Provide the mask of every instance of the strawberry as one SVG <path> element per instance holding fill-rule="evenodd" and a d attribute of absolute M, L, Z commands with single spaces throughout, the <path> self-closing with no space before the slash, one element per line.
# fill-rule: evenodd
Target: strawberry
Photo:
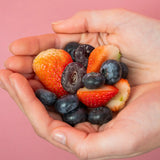
<path fill-rule="evenodd" d="M 94 49 L 91 53 L 88 60 L 87 73 L 94 72 L 99 72 L 100 68 L 103 63 L 104 62 L 109 59 L 120 60 L 121 55 L 118 48 L 112 45 L 103 45 L 105 46 L 100 46 Z"/>
<path fill-rule="evenodd" d="M 61 49 L 49 49 L 47 50 L 42 52 L 36 56 L 33 62 L 33 69 L 39 79 L 46 88 L 54 93 L 59 97 L 66 95 L 67 93 L 63 88 L 61 84 L 61 77 L 64 70 L 67 65 L 72 62 L 72 59 L 70 55 L 65 51 Z"/>
<path fill-rule="evenodd" d="M 103 86 L 97 89 L 88 89 L 86 88 L 87 87 L 81 88 L 77 91 L 77 95 L 80 101 L 86 105 L 87 106 L 91 108 L 102 107 L 100 106 L 105 106 L 108 101 L 118 93 L 118 89 L 116 87 L 109 85 L 103 85 Z"/>
<path fill-rule="evenodd" d="M 118 94 L 109 101 L 106 105 L 108 107 L 113 111 L 117 111 L 121 110 L 124 106 L 129 97 L 131 88 L 130 87 L 130 86 L 127 79 L 120 79 L 114 86 L 119 89 L 119 90 Z"/>

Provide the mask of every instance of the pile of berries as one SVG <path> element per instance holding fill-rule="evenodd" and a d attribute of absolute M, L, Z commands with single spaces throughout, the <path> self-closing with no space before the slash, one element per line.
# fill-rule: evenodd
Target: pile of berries
<path fill-rule="evenodd" d="M 128 72 L 128 68 L 124 63 L 120 62 L 121 55 L 118 48 L 112 45 L 100 46 L 96 48 L 88 44 L 80 44 L 76 42 L 71 42 L 66 45 L 64 49 L 50 49 L 43 51 L 34 58 L 33 65 L 33 69 L 37 76 L 44 86 L 45 88 L 37 89 L 35 93 L 38 99 L 41 101 L 48 111 L 55 111 L 59 113 L 64 121 L 73 126 L 79 123 L 83 122 L 88 121 L 93 124 L 101 125 L 108 122 L 112 119 L 114 112 L 121 110 L 124 106 L 129 96 L 130 92 L 130 86 L 127 79 Z"/>

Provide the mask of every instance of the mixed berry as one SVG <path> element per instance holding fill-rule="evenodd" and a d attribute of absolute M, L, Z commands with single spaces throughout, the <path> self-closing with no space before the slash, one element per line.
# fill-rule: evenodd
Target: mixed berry
<path fill-rule="evenodd" d="M 105 77 L 105 83 L 108 84 L 112 85 L 119 81 L 121 79 L 122 71 L 121 66 L 119 62 L 115 60 L 108 60 L 106 61 L 102 64 L 102 65 L 100 69 L 100 73 Z"/>
<path fill-rule="evenodd" d="M 93 72 L 89 73 L 88 73 L 84 75 L 82 81 L 85 87 L 89 89 L 95 89 L 100 87 L 105 84 L 105 79 L 103 75 L 99 73 Z"/>
<path fill-rule="evenodd" d="M 65 95 L 67 96 L 63 96 L 63 97 L 58 99 L 55 104 L 54 106 L 56 111 L 61 114 L 66 114 L 73 110 L 74 110 L 79 107 L 79 101 L 77 96 L 75 95 Z"/>
<path fill-rule="evenodd" d="M 74 53 L 75 61 L 81 63 L 86 69 L 88 64 L 88 59 L 90 54 L 94 49 L 95 48 L 90 45 L 86 44 L 80 44 L 77 49 L 76 49 Z"/>
<path fill-rule="evenodd" d="M 88 121 L 92 123 L 92 124 L 96 124 L 101 125 L 108 122 L 112 119 L 113 115 L 112 117 L 112 111 L 107 107 L 97 107 L 99 108 L 95 108 L 90 111 L 88 115 Z"/>
<path fill-rule="evenodd" d="M 122 62 L 120 62 L 121 67 L 122 71 L 122 76 L 121 77 L 125 79 L 127 78 L 128 74 L 128 68 L 126 64 Z"/>
<path fill-rule="evenodd" d="M 87 112 L 86 107 L 85 109 L 81 103 L 79 106 L 79 107 L 74 110 L 71 111 L 66 114 L 63 114 L 62 117 L 63 121 L 73 126 L 79 123 L 87 121 Z"/>
<path fill-rule="evenodd" d="M 33 69 L 39 79 L 45 87 L 45 89 L 39 89 L 35 91 L 35 94 L 40 101 L 41 101 L 48 111 L 53 111 L 59 113 L 62 117 L 63 121 L 73 126 L 79 123 L 88 121 L 93 124 L 101 125 L 108 122 L 112 119 L 113 112 L 118 111 L 123 108 L 130 94 L 130 86 L 127 79 L 128 73 L 128 66 L 119 60 L 121 55 L 118 48 L 112 45 L 100 46 L 96 48 L 88 44 L 80 44 L 76 42 L 70 42 L 62 49 L 50 49 L 42 52 L 36 56 L 33 62 Z"/>
<path fill-rule="evenodd" d="M 70 54 L 74 62 L 75 60 L 75 51 L 78 47 L 80 44 L 76 42 L 71 42 L 67 44 L 64 48 L 64 50 Z"/>
<path fill-rule="evenodd" d="M 44 89 L 37 89 L 35 92 L 36 96 L 46 108 L 47 110 L 52 111 L 53 109 L 53 107 L 57 99 L 57 96 L 52 92 L 48 90 Z"/>
<path fill-rule="evenodd" d="M 83 87 L 82 79 L 85 74 L 86 74 L 86 70 L 82 64 L 77 62 L 73 62 L 69 64 L 68 64 L 64 70 L 62 74 L 61 81 L 61 83 L 63 87 L 68 93 L 75 94 L 79 88 Z"/>

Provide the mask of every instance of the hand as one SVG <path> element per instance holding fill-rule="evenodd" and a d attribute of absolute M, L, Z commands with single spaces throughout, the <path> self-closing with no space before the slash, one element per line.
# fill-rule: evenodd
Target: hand
<path fill-rule="evenodd" d="M 160 84 L 159 65 L 158 60 L 160 59 L 159 46 L 160 42 L 159 38 L 160 32 L 160 22 L 134 13 L 123 10 L 108 10 L 106 11 L 99 11 L 81 12 L 69 19 L 55 24 L 53 24 L 53 29 L 56 34 L 52 34 L 25 38 L 16 41 L 11 44 L 10 49 L 14 56 L 9 58 L 6 62 L 5 65 L 7 69 L 0 71 L 0 77 L 2 84 L 2 86 L 10 95 L 29 119 L 37 134 L 53 144 L 75 154 L 82 159 L 99 159 L 121 158 L 135 156 L 149 151 L 160 146 L 160 115 L 160 103 L 159 99 L 160 93 Z M 66 43 L 71 41 L 76 41 L 82 43 L 88 43 L 94 46 L 104 45 L 109 43 L 118 46 L 122 54 L 122 61 L 126 63 L 129 67 L 129 80 L 132 86 L 131 95 L 126 107 L 110 122 L 101 126 L 93 125 L 87 122 L 76 125 L 74 128 L 61 121 L 57 115 L 48 113 L 40 102 L 35 96 L 33 90 L 43 86 L 36 79 L 32 70 L 32 61 L 35 55 L 39 53 L 42 50 L 53 47 L 56 48 L 63 48 Z"/>

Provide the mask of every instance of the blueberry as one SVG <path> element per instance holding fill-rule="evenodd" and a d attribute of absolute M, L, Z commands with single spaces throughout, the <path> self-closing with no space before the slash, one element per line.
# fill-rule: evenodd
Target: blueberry
<path fill-rule="evenodd" d="M 122 71 L 121 66 L 119 62 L 115 60 L 108 60 L 106 61 L 102 64 L 102 65 L 100 69 L 100 73 L 105 77 L 105 82 L 106 84 L 110 84 L 110 85 L 114 84 L 120 80 L 122 73 Z"/>
<path fill-rule="evenodd" d="M 57 100 L 54 106 L 56 111 L 61 114 L 65 114 L 75 109 L 79 106 L 79 101 L 76 95 L 67 95 Z"/>
<path fill-rule="evenodd" d="M 104 84 L 105 83 L 105 79 L 103 75 L 99 73 L 91 72 L 92 73 L 85 74 L 82 80 L 82 82 L 83 82 L 85 87 L 89 89 L 94 89 L 98 88 Z"/>
<path fill-rule="evenodd" d="M 96 124 L 101 125 L 108 122 L 112 119 L 112 111 L 107 107 L 97 107 L 99 108 L 95 108 L 91 110 L 88 114 L 88 121 L 93 124 Z"/>
<path fill-rule="evenodd" d="M 78 89 L 82 87 L 83 87 L 82 79 L 85 74 L 86 74 L 86 70 L 83 66 L 82 64 L 75 62 L 71 62 L 73 63 L 68 64 L 64 70 L 62 74 L 61 83 L 64 89 L 68 92 L 72 94 L 75 94 Z"/>
<path fill-rule="evenodd" d="M 122 70 L 122 76 L 121 77 L 125 79 L 127 78 L 128 74 L 128 68 L 126 64 L 122 62 L 120 62 L 120 63 Z"/>
<path fill-rule="evenodd" d="M 63 121 L 73 126 L 79 123 L 87 121 L 87 110 L 83 107 L 79 106 L 78 108 L 66 114 L 63 114 L 62 117 Z"/>
<path fill-rule="evenodd" d="M 93 51 L 94 47 L 90 46 L 92 45 L 84 44 L 80 44 L 77 49 L 76 48 L 74 55 L 75 53 L 74 58 L 75 56 L 75 61 L 80 63 L 84 65 L 85 68 L 87 68 L 88 62 L 88 58 L 91 52 Z"/>
<path fill-rule="evenodd" d="M 37 89 L 35 92 L 36 97 L 37 97 L 46 108 L 48 110 L 52 110 L 53 108 L 53 106 L 57 99 L 56 95 L 52 92 L 48 91 L 50 90 L 42 89 Z"/>
<path fill-rule="evenodd" d="M 74 54 L 75 50 L 77 49 L 80 44 L 76 42 L 69 42 L 64 48 L 64 50 L 70 54 L 73 60 L 74 61 L 75 61 Z"/>

